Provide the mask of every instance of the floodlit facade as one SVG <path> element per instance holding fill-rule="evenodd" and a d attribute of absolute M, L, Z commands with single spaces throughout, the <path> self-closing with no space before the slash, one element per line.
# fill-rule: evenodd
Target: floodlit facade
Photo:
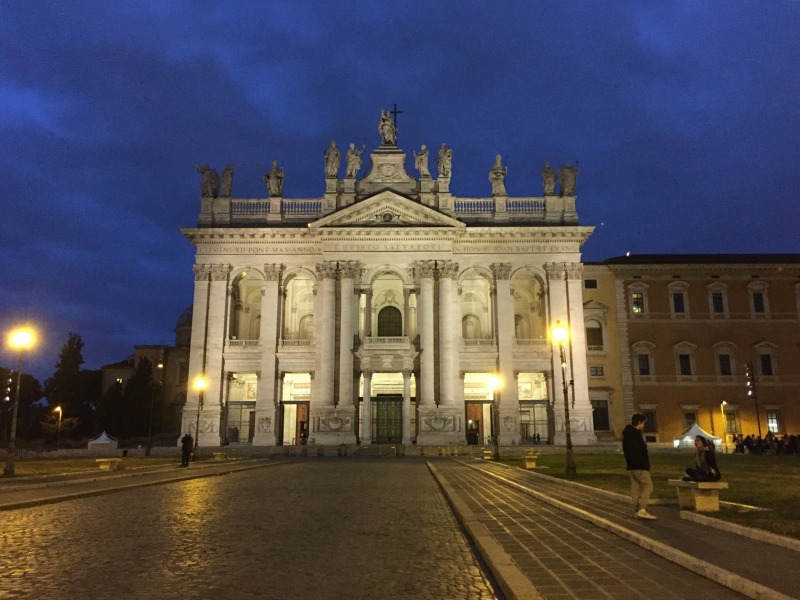
<path fill-rule="evenodd" d="M 383 112 L 379 127 L 381 143 L 362 172 L 361 152 L 351 144 L 345 155 L 333 142 L 325 153 L 324 194 L 314 198 L 285 198 L 283 172 L 274 161 L 265 176 L 267 198 L 237 199 L 231 196 L 233 168 L 221 174 L 202 166 L 200 212 L 197 227 L 182 230 L 196 249 L 194 302 L 189 370 L 190 387 L 182 416 L 182 431 L 199 432 L 199 445 L 242 444 L 265 446 L 305 443 L 486 444 L 494 435 L 501 446 L 548 439 L 562 444 L 565 437 L 561 365 L 547 334 L 557 321 L 568 326 L 570 335 L 566 345 L 571 437 L 576 445 L 596 442 L 589 394 L 580 249 L 593 230 L 577 222 L 574 167 L 543 168 L 543 195 L 509 198 L 504 187 L 506 171 L 499 156 L 489 170 L 491 195 L 457 198 L 448 191 L 459 166 L 444 143 L 435 156 L 437 176 L 430 175 L 426 146 L 413 153 L 416 175 L 407 173 L 407 154 L 397 146 L 395 122 Z M 208 385 L 201 391 L 191 389 L 191 380 L 202 375 Z"/>
<path fill-rule="evenodd" d="M 649 441 L 668 443 L 694 423 L 730 444 L 732 435 L 800 435 L 800 254 L 747 255 L 694 255 L 645 255 L 611 258 L 598 265 L 587 265 L 585 273 L 592 273 L 600 290 L 583 290 L 587 298 L 607 305 L 608 337 L 619 356 L 608 355 L 610 373 L 616 360 L 619 370 L 606 382 L 590 377 L 590 389 L 607 386 L 612 403 L 614 430 L 636 410 L 649 415 L 644 434 Z M 588 343 L 589 365 L 594 364 L 593 346 Z M 590 303 L 583 307 L 588 316 Z"/>

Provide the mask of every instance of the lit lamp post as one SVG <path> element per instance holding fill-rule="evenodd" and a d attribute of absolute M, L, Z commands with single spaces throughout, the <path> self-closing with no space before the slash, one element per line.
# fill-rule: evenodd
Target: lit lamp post
<path fill-rule="evenodd" d="M 150 457 L 152 445 L 152 429 L 153 419 L 154 403 L 156 391 L 156 384 L 161 385 L 162 383 L 160 373 L 157 381 L 156 382 L 155 377 L 151 384 L 151 396 L 147 443 L 145 455 Z M 159 374 L 163 368 L 163 363 L 159 362 L 156 367 Z"/>
<path fill-rule="evenodd" d="M 16 452 L 15 442 L 16 436 L 16 427 L 18 416 L 21 381 L 24 352 L 28 349 L 32 347 L 35 341 L 35 334 L 32 329 L 26 327 L 22 327 L 12 331 L 8 336 L 8 345 L 13 349 L 18 351 L 18 363 L 16 389 L 12 412 L 12 419 L 9 442 L 5 467 L 3 472 L 5 477 L 15 477 L 15 465 L 14 460 Z"/>
<path fill-rule="evenodd" d="M 727 435 L 726 428 L 724 407 L 727 405 L 727 401 L 723 400 L 721 404 L 722 429 L 723 453 L 727 453 Z"/>
<path fill-rule="evenodd" d="M 204 392 L 208 385 L 208 382 L 204 375 L 196 377 L 193 384 L 194 389 L 198 392 L 198 407 L 197 412 L 195 434 L 193 455 L 196 462 L 198 458 L 199 431 L 200 415 L 203 407 L 204 399 Z"/>
<path fill-rule="evenodd" d="M 493 460 L 500 460 L 499 441 L 499 408 L 497 398 L 501 385 L 501 381 L 499 377 L 494 375 L 490 376 L 488 384 L 492 392 L 492 429 L 493 451 Z"/>
<path fill-rule="evenodd" d="M 60 405 L 54 408 L 54 412 L 58 412 L 57 438 L 57 452 L 60 448 L 60 432 L 62 419 L 62 415 L 63 411 Z"/>
<path fill-rule="evenodd" d="M 566 445 L 566 464 L 565 473 L 569 476 L 574 476 L 577 472 L 576 465 L 574 461 L 569 411 L 569 387 L 572 383 L 567 377 L 567 363 L 564 342 L 568 340 L 569 335 L 566 327 L 560 324 L 560 320 L 556 322 L 551 329 L 551 338 L 553 342 L 557 342 L 559 346 L 561 365 L 563 390 Z"/>

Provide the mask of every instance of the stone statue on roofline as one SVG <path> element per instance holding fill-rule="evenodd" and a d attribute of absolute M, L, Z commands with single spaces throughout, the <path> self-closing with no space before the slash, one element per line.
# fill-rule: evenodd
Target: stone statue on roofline
<path fill-rule="evenodd" d="M 364 147 L 360 150 L 356 149 L 354 144 L 350 142 L 346 157 L 347 164 L 345 178 L 355 178 L 360 170 L 362 163 L 361 155 L 364 151 Z"/>
<path fill-rule="evenodd" d="M 556 176 L 556 171 L 550 166 L 549 162 L 546 162 L 542 170 L 541 176 L 545 196 L 555 196 Z"/>
<path fill-rule="evenodd" d="M 413 152 L 415 159 L 415 166 L 419 173 L 421 178 L 428 179 L 432 178 L 428 167 L 428 162 L 429 152 L 424 144 L 423 144 L 419 153 Z"/>
<path fill-rule="evenodd" d="M 283 192 L 284 172 L 285 171 L 277 166 L 277 160 L 273 160 L 271 170 L 264 175 L 264 180 L 268 190 L 269 197 L 282 197 Z"/>
<path fill-rule="evenodd" d="M 503 167 L 501 163 L 501 155 L 497 153 L 494 165 L 491 167 L 488 178 L 492 185 L 492 196 L 508 196 L 504 185 L 504 180 L 507 173 L 507 167 Z"/>
<path fill-rule="evenodd" d="M 379 132 L 381 136 L 382 144 L 383 145 L 395 146 L 397 141 L 397 133 L 396 126 L 392 118 L 389 110 L 382 110 L 379 125 Z"/>
<path fill-rule="evenodd" d="M 567 165 L 559 168 L 559 180 L 560 196 L 574 196 L 575 194 L 576 181 L 578 172 L 578 167 L 576 166 L 572 167 L 568 162 Z"/>
<path fill-rule="evenodd" d="M 204 165 L 196 165 L 196 169 L 201 175 L 201 193 L 202 197 L 211 198 L 216 198 L 218 194 L 220 180 L 216 170 L 210 168 L 208 164 Z"/>
<path fill-rule="evenodd" d="M 232 166 L 226 164 L 225 168 L 221 175 L 221 188 L 220 193 L 221 197 L 231 198 L 232 193 L 232 184 L 233 176 L 235 172 L 235 167 L 230 167 Z"/>
<path fill-rule="evenodd" d="M 325 157 L 325 166 L 326 178 L 333 179 L 337 178 L 341 160 L 341 153 L 336 147 L 335 140 L 332 140 L 330 147 L 326 151 L 324 155 Z"/>
<path fill-rule="evenodd" d="M 437 164 L 438 170 L 438 178 L 451 178 L 452 149 L 447 147 L 444 142 L 438 152 Z"/>

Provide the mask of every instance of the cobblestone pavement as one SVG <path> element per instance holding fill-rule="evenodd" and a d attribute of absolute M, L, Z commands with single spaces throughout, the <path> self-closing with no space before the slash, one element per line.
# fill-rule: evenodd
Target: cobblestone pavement
<path fill-rule="evenodd" d="M 423 461 L 411 460 L 316 458 L 216 477 L 189 480 L 1 512 L 0 599 L 19 599 L 204 599 L 250 598 L 287 599 L 488 599 L 497 597 L 479 567 L 444 498 Z"/>

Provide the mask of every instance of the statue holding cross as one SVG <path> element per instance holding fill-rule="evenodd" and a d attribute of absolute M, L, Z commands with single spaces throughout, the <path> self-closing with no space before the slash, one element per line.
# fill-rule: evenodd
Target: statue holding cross
<path fill-rule="evenodd" d="M 387 146 L 396 146 L 397 138 L 397 130 L 395 120 L 390 116 L 392 111 L 386 110 L 382 110 L 379 126 L 379 132 L 381 136 L 382 145 Z"/>

